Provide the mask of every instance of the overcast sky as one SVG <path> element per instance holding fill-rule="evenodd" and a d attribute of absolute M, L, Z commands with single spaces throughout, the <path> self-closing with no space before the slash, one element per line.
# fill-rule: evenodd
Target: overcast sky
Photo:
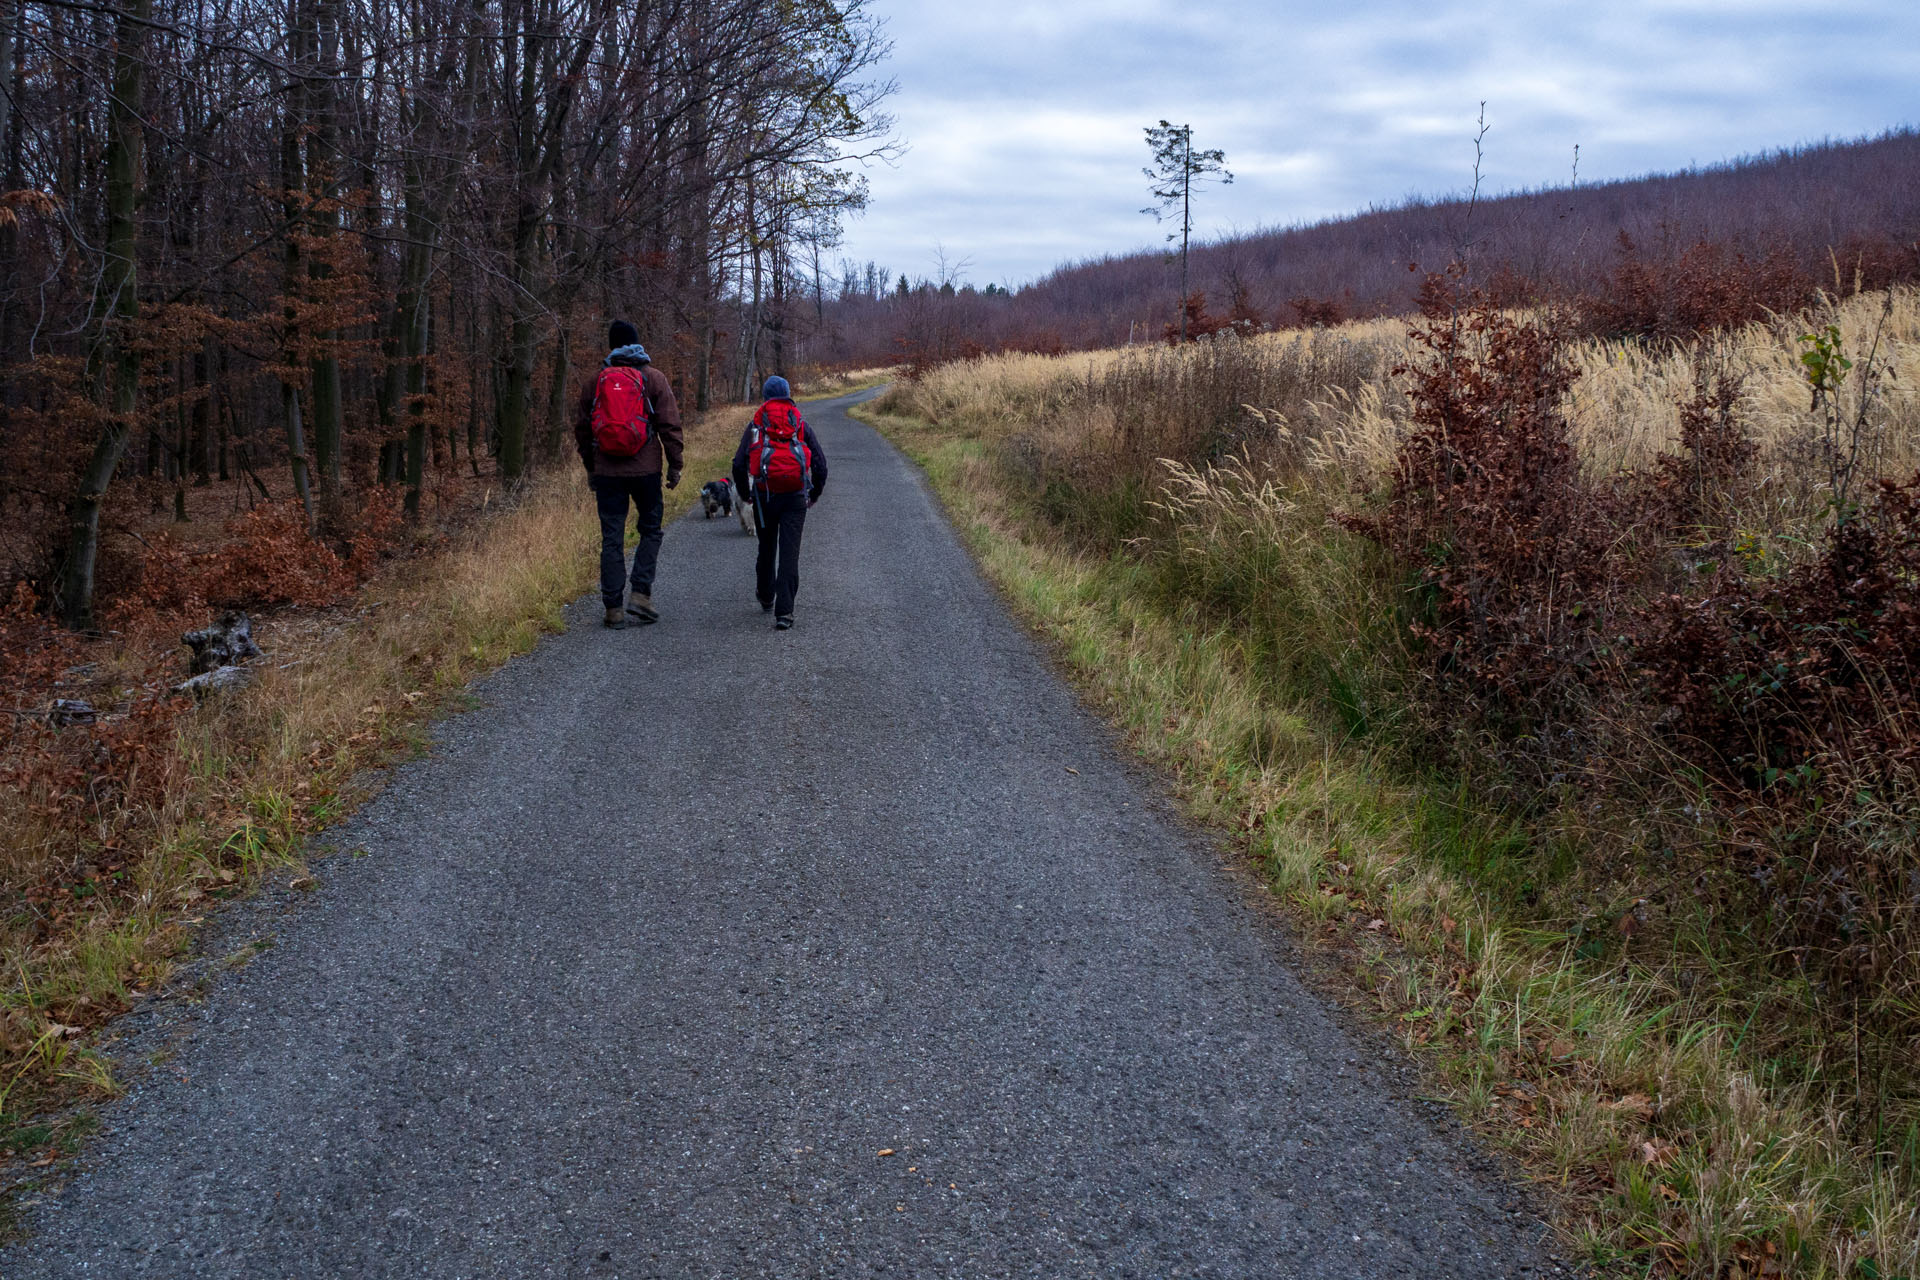
<path fill-rule="evenodd" d="M 973 283 L 1023 283 L 1064 262 L 1159 244 L 1140 170 L 1148 157 L 1141 129 L 1162 117 L 1194 125 L 1196 146 L 1223 147 L 1236 180 L 1197 202 L 1197 229 L 1210 234 L 1316 220 L 1407 197 L 1463 191 L 1471 180 L 1476 112 L 1487 101 L 1485 185 L 1495 191 L 1566 182 L 1578 143 L 1582 182 L 1674 169 L 1811 140 L 1851 137 L 1920 122 L 1920 0 L 1323 0 L 1261 4 L 1246 0 L 871 0 L 895 46 L 888 70 L 900 86 L 891 107 L 908 150 L 895 166 L 871 168 L 871 208 L 849 223 L 844 255 L 916 276 L 933 275 L 939 245 Z"/>

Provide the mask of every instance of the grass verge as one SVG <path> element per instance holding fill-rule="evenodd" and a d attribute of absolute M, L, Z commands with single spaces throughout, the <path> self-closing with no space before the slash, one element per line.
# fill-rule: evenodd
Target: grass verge
<path fill-rule="evenodd" d="M 32 904 L 54 923 L 31 936 L 12 928 L 3 961 L 12 981 L 0 998 L 7 1057 L 0 1064 L 0 1187 L 15 1191 L 56 1169 L 95 1125 L 88 1105 L 121 1091 L 106 1043 L 115 1015 L 164 991 L 171 968 L 211 909 L 275 876 L 312 882 L 303 860 L 311 837 L 373 794 L 367 771 L 424 750 L 429 721 L 466 706 L 465 685 L 562 627 L 562 609 L 594 582 L 599 543 L 592 503 L 578 471 L 563 465 L 533 480 L 514 500 L 469 527 L 443 551 L 393 566 L 343 608 L 262 618 L 257 632 L 268 656 L 257 661 L 256 683 L 181 714 L 142 767 L 161 772 L 160 802 L 136 814 L 114 815 L 114 878 L 53 905 Z M 700 476 L 724 471 L 746 410 L 711 413 L 687 430 L 686 482 L 666 495 L 669 521 L 696 503 Z M 18 802 L 0 812 L 0 830 L 23 845 L 36 815 Z M 106 641 L 87 657 L 104 666 L 121 660 Z"/>
<path fill-rule="evenodd" d="M 1289 699 L 1260 658 L 1268 641 L 1167 607 L 1138 558 L 1076 551 L 1007 479 L 1004 460 L 981 438 L 865 408 L 855 412 L 882 429 L 923 467 L 978 561 L 1020 614 L 1058 649 L 1086 691 L 1143 755 L 1167 770 L 1195 811 L 1242 846 L 1309 940 L 1346 975 L 1345 996 L 1417 1053 L 1442 1096 L 1551 1194 L 1566 1242 L 1605 1274 L 1714 1277 L 1803 1276 L 1872 1279 L 1920 1274 L 1920 1214 L 1894 1162 L 1863 1151 L 1845 1121 L 1810 1093 L 1762 1084 L 1743 1046 L 1746 1031 L 1653 966 L 1632 961 L 1630 923 L 1591 959 L 1583 941 L 1518 911 L 1528 858 L 1569 856 L 1568 850 L 1515 851 L 1525 836 L 1437 781 L 1404 778 L 1310 708 Z"/>
<path fill-rule="evenodd" d="M 864 369 L 804 371 L 796 376 L 793 384 L 797 396 L 808 400 L 832 398 L 880 386 L 899 377 L 899 369 L 895 367 L 876 367 Z"/>

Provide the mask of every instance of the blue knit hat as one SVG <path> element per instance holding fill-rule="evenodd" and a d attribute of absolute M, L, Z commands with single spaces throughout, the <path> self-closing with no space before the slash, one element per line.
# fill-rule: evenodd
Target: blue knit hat
<path fill-rule="evenodd" d="M 787 380 L 783 377 L 776 375 L 768 378 L 763 385 L 762 392 L 763 399 L 767 400 L 792 398 L 791 388 Z"/>

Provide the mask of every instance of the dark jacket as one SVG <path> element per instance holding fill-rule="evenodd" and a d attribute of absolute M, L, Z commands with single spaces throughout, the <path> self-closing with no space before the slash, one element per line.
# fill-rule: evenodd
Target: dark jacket
<path fill-rule="evenodd" d="M 803 418 L 803 439 L 811 457 L 811 485 L 809 501 L 817 501 L 823 492 L 828 474 L 827 458 L 811 425 L 805 423 Z M 732 464 L 732 476 L 736 491 L 743 496 L 751 493 L 751 479 L 749 473 L 749 454 L 756 431 L 755 424 L 749 423 L 743 433 Z M 779 402 L 792 405 L 791 399 Z"/>
<path fill-rule="evenodd" d="M 584 467 L 594 476 L 637 476 L 658 474 L 663 470 L 662 457 L 664 451 L 665 470 L 676 472 L 682 469 L 684 443 L 681 412 L 668 379 L 654 365 L 618 357 L 613 365 L 640 368 L 645 392 L 651 406 L 649 438 L 637 456 L 613 458 L 602 455 L 593 441 L 592 418 L 598 370 L 583 386 L 577 406 L 575 426 L 576 447 Z"/>

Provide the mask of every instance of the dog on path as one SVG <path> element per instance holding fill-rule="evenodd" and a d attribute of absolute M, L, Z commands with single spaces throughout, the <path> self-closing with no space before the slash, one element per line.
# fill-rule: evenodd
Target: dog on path
<path fill-rule="evenodd" d="M 700 495 L 705 519 L 712 519 L 716 514 L 727 515 L 733 514 L 735 499 L 730 479 L 721 478 L 710 481 L 704 485 Z"/>

